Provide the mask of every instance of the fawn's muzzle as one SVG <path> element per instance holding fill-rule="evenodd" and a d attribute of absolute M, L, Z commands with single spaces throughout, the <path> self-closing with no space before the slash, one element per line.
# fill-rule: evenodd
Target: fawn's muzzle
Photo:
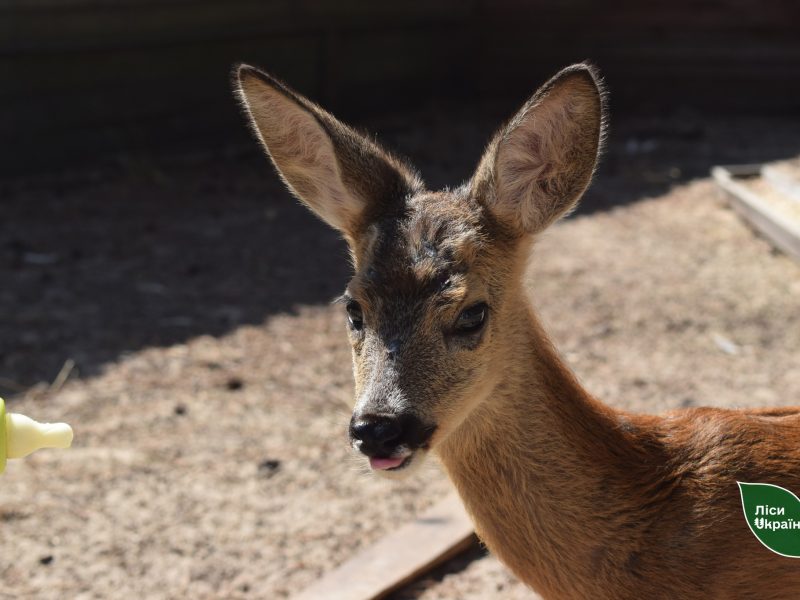
<path fill-rule="evenodd" d="M 369 456 L 383 455 L 388 456 L 401 442 L 403 431 L 398 419 L 394 417 L 376 416 L 369 416 L 351 420 L 350 433 L 352 439 L 358 441 L 360 451 Z"/>
<path fill-rule="evenodd" d="M 380 415 L 368 414 L 358 416 L 354 415 L 350 423 L 350 435 L 360 451 L 369 457 L 387 457 L 397 452 L 402 447 L 407 450 L 415 450 L 425 445 L 430 439 L 435 427 L 426 426 L 415 416 L 406 414 L 402 415 Z"/>

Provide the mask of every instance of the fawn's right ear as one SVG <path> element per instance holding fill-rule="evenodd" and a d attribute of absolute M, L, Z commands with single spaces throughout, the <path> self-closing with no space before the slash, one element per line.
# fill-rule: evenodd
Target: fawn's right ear
<path fill-rule="evenodd" d="M 283 180 L 292 192 L 317 215 L 352 241 L 367 224 L 381 212 L 398 203 L 410 192 L 422 186 L 421 181 L 404 165 L 368 139 L 352 130 L 319 107 L 272 77 L 250 66 L 243 65 L 238 68 L 235 85 L 254 130 Z"/>
<path fill-rule="evenodd" d="M 471 182 L 474 193 L 497 219 L 517 235 L 536 234 L 573 209 L 591 180 L 604 135 L 605 95 L 599 77 L 590 65 L 578 64 L 564 69 L 543 85 L 491 142 Z"/>

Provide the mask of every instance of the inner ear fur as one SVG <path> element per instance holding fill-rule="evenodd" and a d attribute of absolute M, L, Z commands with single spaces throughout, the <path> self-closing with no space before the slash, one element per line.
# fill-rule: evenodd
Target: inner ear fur
<path fill-rule="evenodd" d="M 586 64 L 578 64 L 563 69 L 539 89 L 505 127 L 501 128 L 488 147 L 472 181 L 473 193 L 501 223 L 517 234 L 533 234 L 542 230 L 575 207 L 591 180 L 605 133 L 606 98 L 602 85 L 594 68 Z"/>
<path fill-rule="evenodd" d="M 356 237 L 366 225 L 382 213 L 400 204 L 409 193 L 422 188 L 422 183 L 416 174 L 402 162 L 313 103 L 270 75 L 247 65 L 237 67 L 235 86 L 253 129 L 279 174 L 292 193 L 328 224 L 344 233 L 348 240 Z"/>

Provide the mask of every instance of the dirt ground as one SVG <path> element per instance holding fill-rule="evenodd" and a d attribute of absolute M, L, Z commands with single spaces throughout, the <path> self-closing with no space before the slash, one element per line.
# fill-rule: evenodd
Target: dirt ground
<path fill-rule="evenodd" d="M 371 477 L 346 446 L 347 402 L 351 393 L 350 361 L 341 307 L 329 304 L 346 282 L 348 267 L 342 242 L 282 192 L 266 164 L 248 150 L 230 149 L 211 156 L 178 157 L 126 164 L 119 172 L 82 174 L 0 184 L 0 390 L 11 409 L 45 420 L 66 420 L 75 427 L 75 445 L 69 452 L 44 451 L 9 465 L 0 482 L 0 598 L 280 598 L 289 596 L 444 495 L 450 486 L 435 465 L 407 482 L 391 483 Z M 549 232 L 537 245 L 529 277 L 531 293 L 560 350 L 590 391 L 615 406 L 649 413 L 696 405 L 745 406 L 800 404 L 800 265 L 772 249 L 729 210 L 707 175 L 710 165 L 792 157 L 800 154 L 800 123 L 786 119 L 704 120 L 691 115 L 619 123 L 596 182 L 581 211 Z M 467 111 L 443 117 L 436 114 L 401 116 L 373 125 L 389 143 L 414 159 L 432 186 L 458 183 L 475 163 L 492 123 Z M 496 560 L 476 549 L 399 593 L 393 598 L 533 598 Z"/>

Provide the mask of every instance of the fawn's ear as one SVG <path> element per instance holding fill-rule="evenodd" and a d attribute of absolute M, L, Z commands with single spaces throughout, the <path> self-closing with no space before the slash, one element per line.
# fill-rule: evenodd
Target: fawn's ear
<path fill-rule="evenodd" d="M 366 225 L 382 211 L 400 202 L 408 193 L 421 187 L 422 183 L 410 169 L 366 138 L 345 125 L 316 105 L 274 78 L 252 67 L 243 65 L 238 68 L 235 86 L 256 134 L 288 188 L 317 215 L 352 241 Z"/>
<path fill-rule="evenodd" d="M 533 234 L 542 230 L 574 207 L 590 182 L 604 135 L 605 99 L 598 77 L 591 65 L 579 64 L 565 68 L 540 88 L 504 128 L 499 131 L 485 153 L 472 181 L 473 192 L 498 220 L 517 234 Z"/>

